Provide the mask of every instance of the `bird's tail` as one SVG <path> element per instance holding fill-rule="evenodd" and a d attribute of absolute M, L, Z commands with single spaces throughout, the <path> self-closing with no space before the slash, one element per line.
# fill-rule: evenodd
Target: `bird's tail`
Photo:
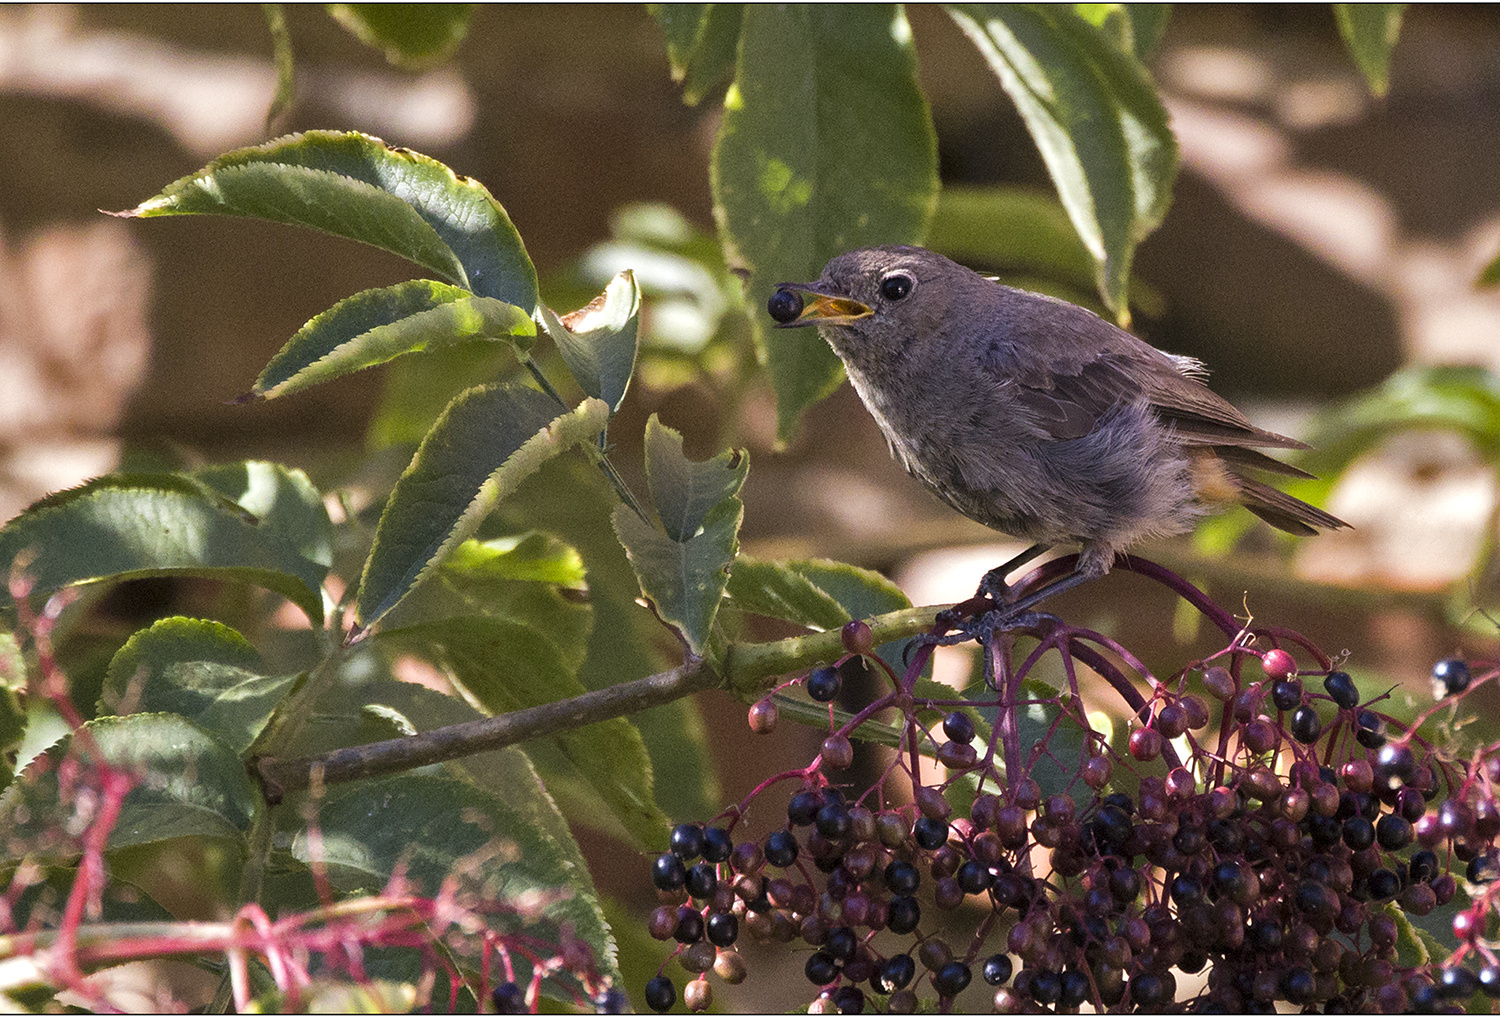
<path fill-rule="evenodd" d="M 1230 476 L 1239 489 L 1239 501 L 1250 511 L 1272 526 L 1295 535 L 1308 536 L 1316 534 L 1319 529 L 1338 529 L 1350 527 L 1345 521 L 1271 486 L 1231 471 Z"/>

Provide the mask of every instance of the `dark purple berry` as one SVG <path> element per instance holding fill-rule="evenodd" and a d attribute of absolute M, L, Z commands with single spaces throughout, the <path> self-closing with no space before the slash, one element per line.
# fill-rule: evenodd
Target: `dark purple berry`
<path fill-rule="evenodd" d="M 962 864 L 956 874 L 957 883 L 964 893 L 973 895 L 985 892 L 991 886 L 992 878 L 987 867 L 980 863 L 971 859 Z"/>
<path fill-rule="evenodd" d="M 771 865 L 783 868 L 789 867 L 795 863 L 798 857 L 798 845 L 796 837 L 787 830 L 773 832 L 766 840 L 764 852 L 766 862 Z"/>
<path fill-rule="evenodd" d="M 706 899 L 713 896 L 718 886 L 718 878 L 715 864 L 707 863 L 698 863 L 688 870 L 685 884 L 690 896 L 696 899 Z"/>
<path fill-rule="evenodd" d="M 1315 990 L 1315 981 L 1313 975 L 1305 968 L 1298 966 L 1286 970 L 1282 975 L 1280 981 L 1280 988 L 1285 998 L 1291 1003 L 1300 1006 L 1312 1001 Z"/>
<path fill-rule="evenodd" d="M 1352 678 L 1348 673 L 1341 671 L 1333 671 L 1324 679 L 1324 687 L 1329 695 L 1340 708 L 1347 709 L 1352 709 L 1358 705 L 1359 699 L 1358 690 Z"/>
<path fill-rule="evenodd" d="M 887 887 L 894 895 L 910 895 L 916 890 L 920 882 L 920 873 L 916 867 L 907 861 L 896 860 L 888 864 L 884 872 L 884 879 Z"/>
<path fill-rule="evenodd" d="M 665 891 L 673 891 L 683 887 L 686 880 L 686 870 L 677 856 L 669 852 L 658 856 L 653 865 L 652 876 L 653 884 L 659 889 Z"/>
<path fill-rule="evenodd" d="M 1278 710 L 1285 711 L 1292 710 L 1301 705 L 1303 694 L 1303 688 L 1301 680 L 1295 677 L 1276 681 L 1272 688 L 1272 700 Z"/>
<path fill-rule="evenodd" d="M 1081 971 L 1070 969 L 1063 972 L 1062 977 L 1062 990 L 1059 1003 L 1062 1008 L 1073 1009 L 1088 999 L 1090 988 L 1088 977 Z"/>
<path fill-rule="evenodd" d="M 1486 884 L 1491 883 L 1500 878 L 1500 855 L 1494 852 L 1490 852 L 1477 856 L 1468 862 L 1465 875 L 1469 882 L 1475 884 Z"/>
<path fill-rule="evenodd" d="M 738 937 L 738 918 L 732 913 L 724 912 L 710 914 L 706 926 L 706 934 L 708 941 L 718 947 L 726 948 L 734 944 Z"/>
<path fill-rule="evenodd" d="M 792 796 L 787 809 L 788 822 L 793 826 L 806 826 L 812 824 L 822 804 L 822 797 L 816 792 L 809 790 L 804 790 L 796 793 Z"/>
<path fill-rule="evenodd" d="M 1478 969 L 1477 977 L 1480 989 L 1484 994 L 1492 999 L 1500 998 L 1500 966 L 1492 964 L 1485 964 Z"/>
<path fill-rule="evenodd" d="M 913 835 L 918 847 L 929 850 L 936 850 L 945 844 L 949 835 L 949 826 L 946 822 L 930 817 L 924 816 L 918 818 L 913 829 Z"/>
<path fill-rule="evenodd" d="M 901 895 L 892 898 L 888 904 L 886 925 L 890 931 L 899 935 L 910 933 L 919 925 L 921 917 L 920 906 L 916 898 L 909 895 Z"/>
<path fill-rule="evenodd" d="M 660 1013 L 664 1013 L 671 1009 L 676 1000 L 676 992 L 675 987 L 671 980 L 664 976 L 657 976 L 648 981 L 645 988 L 645 1001 L 651 1009 Z"/>
<path fill-rule="evenodd" d="M 604 1014 L 623 1014 L 629 1012 L 629 1001 L 627 996 L 620 988 L 611 986 L 600 993 L 593 999 L 593 1004 L 597 1013 Z"/>
<path fill-rule="evenodd" d="M 806 681 L 806 686 L 808 694 L 814 701 L 826 703 L 833 701 L 839 694 L 841 686 L 841 678 L 837 669 L 829 666 L 824 666 L 811 671 Z"/>
<path fill-rule="evenodd" d="M 1204 892 L 1202 885 L 1195 877 L 1187 873 L 1182 873 L 1173 879 L 1170 885 L 1170 893 L 1173 901 L 1180 907 L 1189 905 L 1202 900 Z"/>
<path fill-rule="evenodd" d="M 976 733 L 973 721 L 967 714 L 961 711 L 954 711 L 945 716 L 942 725 L 944 733 L 950 741 L 966 744 L 972 742 Z"/>
<path fill-rule="evenodd" d="M 1438 979 L 1439 994 L 1447 1000 L 1466 1000 L 1479 990 L 1480 984 L 1477 975 L 1461 965 L 1454 965 L 1442 969 Z"/>
<path fill-rule="evenodd" d="M 703 847 L 703 830 L 699 825 L 683 823 L 673 828 L 670 838 L 670 849 L 678 858 L 684 861 L 689 861 L 700 855 Z"/>
<path fill-rule="evenodd" d="M 1303 705 L 1294 712 L 1289 728 L 1292 735 L 1296 740 L 1304 744 L 1310 744 L 1316 741 L 1322 732 L 1322 723 L 1316 711 L 1309 705 Z"/>
<path fill-rule="evenodd" d="M 987 984 L 993 986 L 999 986 L 1009 981 L 1013 971 L 1013 963 L 1007 954 L 995 954 L 985 960 L 981 970 L 982 977 Z"/>
<path fill-rule="evenodd" d="M 1362 816 L 1353 816 L 1344 821 L 1343 828 L 1343 841 L 1351 849 L 1359 851 L 1369 847 L 1375 842 L 1376 834 L 1374 826 L 1369 820 Z"/>
<path fill-rule="evenodd" d="M 506 981 L 496 986 L 492 992 L 492 1000 L 496 1014 L 524 1014 L 529 1013 L 525 998 L 525 991 L 513 981 Z"/>
<path fill-rule="evenodd" d="M 1382 848 L 1389 851 L 1401 849 L 1412 842 L 1413 836 L 1412 824 L 1403 817 L 1396 814 L 1386 814 L 1381 817 L 1376 826 L 1376 837 Z"/>
<path fill-rule="evenodd" d="M 702 940 L 704 932 L 704 924 L 702 914 L 690 907 L 685 905 L 678 908 L 678 921 L 673 936 L 681 944 L 693 944 Z"/>
<path fill-rule="evenodd" d="M 1412 882 L 1417 883 L 1425 883 L 1438 875 L 1438 860 L 1436 854 L 1428 849 L 1422 849 L 1413 853 L 1409 861 L 1409 875 Z"/>
<path fill-rule="evenodd" d="M 853 958 L 858 948 L 859 941 L 853 930 L 846 926 L 838 926 L 829 930 L 823 949 L 837 961 L 846 962 Z"/>
<path fill-rule="evenodd" d="M 1369 875 L 1367 885 L 1371 899 L 1378 901 L 1384 901 L 1394 897 L 1400 892 L 1400 877 L 1390 869 L 1380 868 Z"/>
<path fill-rule="evenodd" d="M 1109 887 L 1111 896 L 1120 904 L 1128 904 L 1138 899 L 1141 889 L 1141 882 L 1139 874 L 1134 868 L 1122 867 L 1111 872 L 1109 878 Z"/>
<path fill-rule="evenodd" d="M 1281 948 L 1284 937 L 1284 932 L 1279 924 L 1265 919 L 1258 919 L 1251 922 L 1247 939 L 1253 948 L 1258 952 L 1264 954 L 1272 954 Z"/>
<path fill-rule="evenodd" d="M 705 861 L 712 863 L 718 863 L 728 861 L 733 853 L 734 843 L 728 832 L 721 828 L 715 827 L 708 827 L 703 830 L 703 845 L 701 853 Z"/>
<path fill-rule="evenodd" d="M 837 963 L 833 956 L 823 951 L 818 951 L 810 956 L 805 964 L 804 971 L 808 980 L 818 986 L 823 986 L 833 981 L 839 973 Z"/>
<path fill-rule="evenodd" d="M 959 961 L 949 961 L 938 969 L 933 978 L 933 985 L 940 995 L 947 997 L 955 996 L 968 986 L 972 978 L 969 966 Z"/>
<path fill-rule="evenodd" d="M 815 823 L 817 831 L 831 841 L 838 841 L 850 832 L 851 822 L 847 811 L 841 803 L 831 802 L 821 807 L 816 814 Z"/>
<path fill-rule="evenodd" d="M 1059 1001 L 1062 993 L 1062 981 L 1059 973 L 1039 968 L 1035 973 L 1030 982 L 1030 990 L 1032 998 L 1039 1004 L 1050 1005 Z"/>
<path fill-rule="evenodd" d="M 767 305 L 767 312 L 777 323 L 786 324 L 796 320 L 802 313 L 804 306 L 804 302 L 800 294 L 794 290 L 783 288 L 776 291 L 769 299 Z"/>
<path fill-rule="evenodd" d="M 1367 749 L 1378 749 L 1386 743 L 1383 720 L 1372 711 L 1363 710 L 1357 715 L 1356 724 L 1356 740 Z"/>
<path fill-rule="evenodd" d="M 915 976 L 916 970 L 915 962 L 911 955 L 903 953 L 891 957 L 883 964 L 877 977 L 881 985 L 875 988 L 886 993 L 905 988 Z"/>
<path fill-rule="evenodd" d="M 1465 661 L 1458 658 L 1450 658 L 1438 662 L 1432 669 L 1432 687 L 1434 699 L 1441 699 L 1446 696 L 1459 694 L 1468 689 L 1471 681 L 1470 671 Z"/>
<path fill-rule="evenodd" d="M 865 1003 L 865 997 L 863 992 L 858 986 L 846 985 L 838 988 L 834 993 L 832 999 L 840 1014 L 859 1014 L 863 1012 Z"/>

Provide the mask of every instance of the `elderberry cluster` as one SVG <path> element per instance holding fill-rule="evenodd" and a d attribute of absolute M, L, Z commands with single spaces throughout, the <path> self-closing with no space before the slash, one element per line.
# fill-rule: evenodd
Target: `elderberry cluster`
<path fill-rule="evenodd" d="M 1281 646 L 1261 651 L 1237 641 L 1211 664 L 1197 663 L 1133 701 L 1134 730 L 1117 746 L 1097 732 L 1057 791 L 1045 794 L 1037 778 L 1062 763 L 1043 742 L 1003 779 L 997 764 L 1003 724 L 981 737 L 968 710 L 950 710 L 931 731 L 922 724 L 937 703 L 914 696 L 910 672 L 877 707 L 902 713 L 907 748 L 917 744 L 944 769 L 903 765 L 910 793 L 893 795 L 889 774 L 862 792 L 837 788 L 823 770 L 848 767 L 846 734 L 835 730 L 810 768 L 777 777 L 801 780 L 779 827 L 754 837 L 741 830 L 742 807 L 729 811 L 721 826 L 680 825 L 651 871 L 661 902 L 648 923 L 654 938 L 676 941 L 675 960 L 692 975 L 681 996 L 694 1011 L 711 1004 L 710 971 L 731 985 L 747 977 L 737 943 L 744 936 L 802 951 L 813 1013 L 911 1013 L 921 1009 L 1063 1013 L 1089 1009 L 1274 1013 L 1279 1006 L 1334 1013 L 1457 1010 L 1476 991 L 1500 997 L 1500 967 L 1484 939 L 1500 874 L 1500 744 L 1479 755 L 1466 771 L 1362 696 L 1354 680 L 1304 643 L 1319 665 L 1303 671 Z M 1445 964 L 1422 962 L 1398 944 L 1403 921 L 1426 916 L 1458 894 L 1461 873 L 1473 898 L 1453 924 L 1461 948 Z M 1435 692 L 1450 698 L 1472 689 L 1468 665 L 1454 658 L 1434 669 Z M 803 681 L 812 700 L 829 703 L 840 693 L 838 665 L 816 669 Z M 646 1004 L 663 1012 L 677 1001 L 677 987 L 665 972 L 646 986 Z M 777 711 L 769 698 L 750 710 L 752 729 L 774 729 Z M 1071 631 L 1039 635 L 1078 655 Z M 1019 710 L 1001 691 L 976 706 Z M 856 657 L 869 649 L 857 632 L 845 642 Z"/>

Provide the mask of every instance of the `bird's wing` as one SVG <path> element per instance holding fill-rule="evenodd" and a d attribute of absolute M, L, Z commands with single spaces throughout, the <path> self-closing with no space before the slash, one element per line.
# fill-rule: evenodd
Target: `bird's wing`
<path fill-rule="evenodd" d="M 1081 308 L 1045 298 L 1037 320 L 1018 324 L 1014 344 L 992 344 L 984 366 L 1015 400 L 1016 409 L 1032 418 L 1047 437 L 1059 440 L 1078 438 L 1091 432 L 1099 420 L 1117 406 L 1144 399 L 1161 419 L 1172 424 L 1180 441 L 1191 446 L 1305 448 L 1299 441 L 1255 427 L 1238 409 L 1197 380 L 1202 366 L 1192 359 L 1171 357 Z"/>

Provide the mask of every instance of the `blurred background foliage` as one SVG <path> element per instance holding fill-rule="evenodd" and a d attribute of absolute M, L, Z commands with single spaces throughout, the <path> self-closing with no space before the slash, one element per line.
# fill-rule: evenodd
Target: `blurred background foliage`
<path fill-rule="evenodd" d="M 364 4 L 260 10 L 252 7 L 62 6 L 0 9 L 5 151 L 0 199 L 0 519 L 46 493 L 120 466 L 180 468 L 253 455 L 305 468 L 320 487 L 384 493 L 451 394 L 477 376 L 512 370 L 508 354 L 482 344 L 404 360 L 268 405 L 226 406 L 305 320 L 353 291 L 409 278 L 398 258 L 319 234 L 215 217 L 144 226 L 105 219 L 222 152 L 285 131 L 325 127 L 368 132 L 427 153 L 483 183 L 508 209 L 541 272 L 543 299 L 561 311 L 583 305 L 623 268 L 633 269 L 645 295 L 638 374 L 612 433 L 620 467 L 641 491 L 639 438 L 652 412 L 682 433 L 695 459 L 732 445 L 751 449 L 742 548 L 758 558 L 836 558 L 886 572 L 919 604 L 957 600 L 1006 550 L 991 532 L 953 515 L 902 474 L 847 386 L 788 422 L 752 343 L 757 305 L 727 260 L 714 224 L 709 166 L 731 68 L 710 24 L 699 63 L 682 64 L 670 18 L 638 7 L 430 7 L 415 44 Z M 1394 710 L 1424 698 L 1430 663 L 1450 653 L 1494 654 L 1494 623 L 1481 610 L 1500 600 L 1493 552 L 1500 501 L 1500 295 L 1480 283 L 1500 247 L 1500 197 L 1492 186 L 1500 149 L 1500 15 L 1484 7 L 1418 6 L 1407 11 L 1390 66 L 1347 44 L 1330 6 L 1182 5 L 1166 20 L 1122 19 L 1116 5 L 1086 5 L 1152 68 L 1182 160 L 1164 219 L 1136 250 L 1128 291 L 1134 331 L 1160 347 L 1204 359 L 1215 386 L 1263 425 L 1313 442 L 1303 464 L 1323 478 L 1298 490 L 1356 526 L 1293 547 L 1237 513 L 1208 522 L 1194 539 L 1144 549 L 1229 603 L 1304 631 L 1329 650 L 1350 649 L 1349 670 L 1397 687 Z M 1041 156 L 991 69 L 945 13 L 908 9 L 921 86 L 931 107 L 941 185 L 927 244 L 1009 282 L 1056 294 L 1105 312 L 1094 262 L 1057 198 Z M 657 783 L 667 813 L 701 818 L 746 789 L 730 762 L 750 747 L 739 704 L 709 693 L 696 712 L 640 720 L 654 751 L 678 732 L 708 724 L 720 768 L 688 751 L 692 781 Z M 1125 630 L 1144 661 L 1179 661 L 1193 634 L 1166 596 L 1119 575 L 1070 594 L 1058 607 L 1106 632 Z M 618 575 L 598 572 L 592 639 L 645 675 L 663 660 L 640 625 L 611 614 L 635 592 L 617 547 Z M 500 509 L 501 524 L 548 516 L 550 530 L 589 559 L 609 528 L 583 504 L 557 505 L 539 482 Z M 150 581 L 109 604 L 124 632 L 205 596 L 191 581 Z M 577 831 L 605 895 L 640 896 L 644 863 L 608 866 L 612 833 Z M 100 633 L 84 675 L 99 673 L 119 640 Z M 817 734 L 778 735 L 789 760 L 805 757 Z"/>

